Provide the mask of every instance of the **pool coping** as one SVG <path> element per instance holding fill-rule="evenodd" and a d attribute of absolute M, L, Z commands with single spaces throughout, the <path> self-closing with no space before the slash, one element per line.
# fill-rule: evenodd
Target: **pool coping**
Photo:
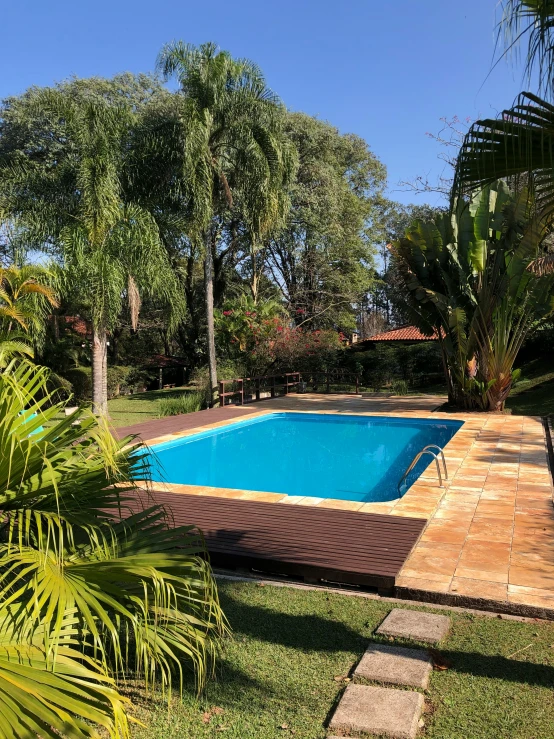
<path fill-rule="evenodd" d="M 287 496 L 273 493 L 195 486 L 163 484 L 162 490 L 178 494 L 211 495 L 284 504 L 304 505 L 426 518 L 427 526 L 397 578 L 396 591 L 399 596 L 422 599 L 439 604 L 455 604 L 554 619 L 554 509 L 552 503 L 552 480 L 548 463 L 542 418 L 496 414 L 435 412 L 431 398 L 425 408 L 419 399 L 406 398 L 402 404 L 371 400 L 366 404 L 360 399 L 353 401 L 351 396 L 336 396 L 323 399 L 312 396 L 295 396 L 263 402 L 263 408 L 248 414 L 249 418 L 279 411 L 415 418 L 430 418 L 463 421 L 463 425 L 444 449 L 450 478 L 440 489 L 430 465 L 400 500 L 383 503 L 360 503 L 353 501 Z M 227 419 L 145 439 L 148 446 L 231 424 L 235 419 Z M 160 484 L 150 484 L 150 490 L 160 489 Z"/>

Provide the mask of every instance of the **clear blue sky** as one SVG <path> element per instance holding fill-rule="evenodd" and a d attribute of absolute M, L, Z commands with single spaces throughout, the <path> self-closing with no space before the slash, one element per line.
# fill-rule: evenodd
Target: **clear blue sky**
<path fill-rule="evenodd" d="M 179 38 L 194 44 L 212 40 L 235 55 L 250 57 L 262 67 L 270 85 L 290 108 L 327 119 L 344 132 L 353 132 L 363 137 L 388 168 L 390 196 L 404 202 L 428 200 L 398 191 L 398 182 L 422 174 L 437 175 L 444 166 L 436 159 L 440 149 L 425 133 L 439 131 L 441 116 L 475 117 L 492 115 L 510 104 L 522 87 L 521 72 L 503 61 L 487 79 L 493 53 L 496 0 L 399 0 L 390 3 L 373 0 L 238 0 L 178 0 L 159 2 L 140 0 L 16 0 L 3 4 L 0 97 L 19 93 L 31 85 L 47 85 L 70 76 L 110 76 L 121 71 L 151 71 L 161 44 Z"/>

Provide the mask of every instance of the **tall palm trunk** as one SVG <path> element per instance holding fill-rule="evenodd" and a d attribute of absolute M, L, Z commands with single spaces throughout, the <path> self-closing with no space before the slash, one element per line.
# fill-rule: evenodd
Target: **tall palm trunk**
<path fill-rule="evenodd" d="M 217 389 L 217 370 L 215 340 L 214 313 L 214 276 L 213 257 L 210 231 L 207 230 L 205 236 L 205 250 L 204 267 L 205 289 L 205 297 L 207 328 L 208 358 L 210 390 L 209 401 L 211 407 L 216 397 Z"/>
<path fill-rule="evenodd" d="M 93 412 L 98 415 L 107 415 L 107 341 L 105 328 L 93 328 L 92 353 L 92 380 Z"/>

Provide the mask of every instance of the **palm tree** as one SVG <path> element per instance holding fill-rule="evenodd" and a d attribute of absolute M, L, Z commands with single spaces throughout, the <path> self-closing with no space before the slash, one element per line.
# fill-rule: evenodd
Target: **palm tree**
<path fill-rule="evenodd" d="M 522 39 L 527 41 L 527 49 L 525 55 L 525 71 L 527 79 L 531 81 L 533 72 L 537 70 L 539 91 L 549 98 L 554 92 L 554 0 L 504 0 L 501 6 L 502 14 L 498 29 L 497 45 L 504 46 L 503 56 L 512 50 L 516 50 Z"/>
<path fill-rule="evenodd" d="M 238 210 L 247 226 L 253 256 L 262 235 L 280 223 L 289 209 L 288 186 L 295 170 L 295 157 L 293 149 L 283 134 L 284 110 L 278 98 L 268 89 L 260 69 L 252 62 L 242 59 L 237 60 L 211 43 L 196 47 L 179 41 L 163 46 L 156 65 L 166 78 L 175 77 L 181 86 L 178 94 L 183 100 L 182 122 L 184 129 L 182 163 L 185 185 L 191 206 L 192 237 L 204 246 L 204 273 L 209 373 L 212 401 L 216 392 L 217 375 L 214 322 L 214 255 L 217 249 L 221 218 L 231 209 Z"/>
<path fill-rule="evenodd" d="M 18 266 L 0 267 L 0 368 L 5 368 L 11 358 L 18 355 L 32 357 L 34 353 L 29 338 L 36 341 L 43 335 L 46 319 L 50 309 L 58 305 L 57 293 L 53 285 L 56 281 L 54 271 L 39 265 L 30 265 Z"/>
<path fill-rule="evenodd" d="M 56 248 L 69 279 L 81 285 L 84 299 L 89 302 L 92 322 L 93 407 L 97 413 L 107 413 L 107 335 L 121 311 L 123 298 L 128 297 L 134 324 L 138 317 L 141 289 L 171 302 L 179 312 L 183 303 L 178 297 L 177 283 L 153 217 L 148 211 L 126 198 L 124 183 L 128 137 L 134 121 L 132 109 L 98 98 L 74 97 L 69 90 L 44 88 L 31 91 L 31 110 L 45 130 L 63 130 L 55 157 L 40 159 L 40 151 L 26 160 L 17 152 L 2 163 L 3 187 L 1 202 L 4 215 L 12 218 L 25 229 L 33 243 L 51 243 Z"/>
<path fill-rule="evenodd" d="M 113 739 L 129 737 L 127 714 L 130 701 L 121 694 L 118 683 L 128 678 L 139 678 L 149 687 L 159 686 L 168 693 L 172 683 L 182 683 L 184 666 L 192 666 L 200 689 L 225 627 L 201 534 L 193 527 L 172 528 L 164 510 L 145 497 L 142 505 L 131 477 L 148 479 L 149 472 L 143 450 L 130 439 L 115 442 L 102 419 L 80 410 L 64 418 L 63 407 L 48 390 L 48 371 L 22 362 L 0 374 L 0 491 L 0 735 L 20 739 L 31 737 L 99 737 L 98 724 Z"/>
<path fill-rule="evenodd" d="M 517 188 L 519 182 L 531 185 L 535 192 L 537 206 L 545 224 L 551 221 L 554 213 L 554 106 L 546 99 L 530 92 L 522 92 L 511 108 L 503 111 L 497 119 L 478 120 L 467 133 L 458 158 L 453 196 L 477 189 L 500 178 L 510 178 Z M 540 95 L 550 98 L 554 93 L 554 2 L 550 0 L 505 0 L 502 4 L 502 16 L 499 26 L 498 44 L 504 44 L 506 51 L 516 48 L 523 39 L 528 43 L 525 58 L 527 77 L 530 82 L 533 70 L 537 70 Z M 553 268 L 554 263 L 550 256 L 535 265 L 537 269 Z"/>
<path fill-rule="evenodd" d="M 409 312 L 425 334 L 437 333 L 440 339 L 451 401 L 469 408 L 478 407 L 488 410 L 501 410 L 509 394 L 513 379 L 513 366 L 523 342 L 536 324 L 552 314 L 551 294 L 554 283 L 554 274 L 536 275 L 529 268 L 541 254 L 543 239 L 548 232 L 542 229 L 531 193 L 523 189 L 514 196 L 502 180 L 477 192 L 469 202 L 458 198 L 451 213 L 440 214 L 430 224 L 418 220 L 407 230 L 406 235 L 392 246 L 396 271 L 403 281 Z"/>

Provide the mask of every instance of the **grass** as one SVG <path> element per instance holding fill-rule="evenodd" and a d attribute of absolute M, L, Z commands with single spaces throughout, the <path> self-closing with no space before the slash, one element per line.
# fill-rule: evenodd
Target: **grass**
<path fill-rule="evenodd" d="M 159 413 L 160 417 L 172 416 L 194 412 L 201 410 L 203 402 L 203 397 L 201 393 L 194 391 L 181 393 L 178 397 L 172 397 L 162 398 L 159 402 Z"/>
<path fill-rule="evenodd" d="M 346 684 L 343 679 L 361 656 L 374 630 L 393 606 L 387 603 L 320 591 L 311 591 L 226 581 L 220 587 L 222 603 L 233 630 L 218 664 L 216 676 L 200 699 L 194 699 L 191 685 L 182 698 L 173 697 L 169 709 L 156 695 L 151 701 L 141 696 L 135 714 L 146 726 L 133 729 L 133 739 L 214 739 L 221 736 L 231 739 L 323 739 L 326 733 L 324 727 L 330 711 Z M 545 622 L 524 623 L 450 612 L 453 622 L 452 632 L 440 650 L 449 669 L 433 672 L 426 698 L 425 728 L 421 736 L 430 739 L 500 739 L 554 739 L 554 703 L 551 690 L 554 683 L 554 624 Z"/>
<path fill-rule="evenodd" d="M 554 414 L 554 367 L 548 360 L 536 359 L 522 366 L 522 379 L 514 386 L 505 406 L 515 415 L 537 415 L 542 416 Z"/>
<path fill-rule="evenodd" d="M 114 427 L 122 427 L 160 418 L 162 401 L 181 398 L 183 391 L 194 388 L 185 387 L 164 390 L 151 391 L 113 398 L 108 401 L 108 406 L 111 422 Z"/>

